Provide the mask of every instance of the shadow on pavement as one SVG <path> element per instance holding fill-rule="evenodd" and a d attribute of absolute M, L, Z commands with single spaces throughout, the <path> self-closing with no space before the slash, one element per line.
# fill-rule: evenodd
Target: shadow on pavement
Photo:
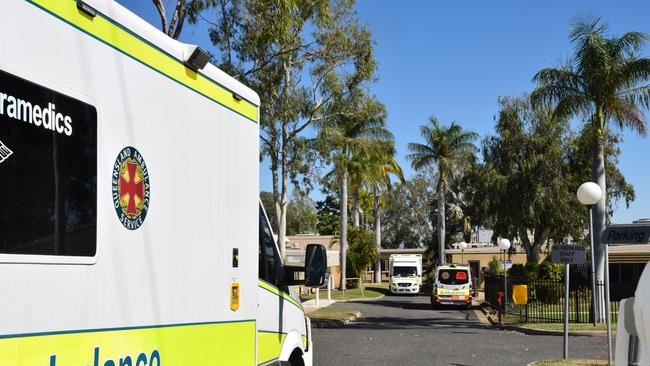
<path fill-rule="evenodd" d="M 429 328 L 458 330 L 461 329 L 486 329 L 487 327 L 477 322 L 464 320 L 452 320 L 448 318 L 441 317 L 419 318 L 382 317 L 362 317 L 349 324 L 347 328 L 362 329 L 406 329 L 404 328 L 415 329 L 420 328 L 425 329 Z"/>
<path fill-rule="evenodd" d="M 375 307 L 385 307 L 402 309 L 409 310 L 437 310 L 435 311 L 451 310 L 455 311 L 472 310 L 477 308 L 473 306 L 469 308 L 462 306 L 444 305 L 440 305 L 435 308 L 429 303 L 420 303 L 408 302 L 406 297 L 404 301 L 395 301 L 394 295 L 392 298 L 386 299 L 370 301 L 348 301 L 347 304 L 363 304 L 364 306 Z"/>

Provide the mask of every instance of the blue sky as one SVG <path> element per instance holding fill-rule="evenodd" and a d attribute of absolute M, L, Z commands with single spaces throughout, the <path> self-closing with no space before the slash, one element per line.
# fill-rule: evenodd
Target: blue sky
<path fill-rule="evenodd" d="M 559 60 L 567 58 L 572 52 L 568 39 L 571 20 L 582 14 L 602 16 L 614 34 L 632 30 L 650 33 L 650 1 L 555 0 L 537 1 L 426 1 L 358 0 L 357 9 L 362 21 L 368 25 L 376 42 L 376 57 L 379 63 L 378 80 L 371 90 L 387 107 L 389 127 L 395 135 L 398 149 L 398 160 L 409 176 L 413 173 L 405 158 L 408 142 L 420 142 L 419 127 L 433 114 L 444 122 L 457 121 L 465 128 L 478 132 L 482 137 L 492 132 L 498 97 L 519 95 L 535 88 L 530 78 L 541 68 L 557 65 Z M 650 152 L 650 141 L 625 130 L 619 167 L 627 179 L 635 188 L 637 197 L 628 210 L 621 201 L 613 217 L 613 222 L 626 223 L 642 217 L 650 217 L 650 177 L 646 155 Z M 117 0 L 158 27 L 159 21 L 152 2 L 140 0 Z M 186 27 L 181 38 L 184 42 L 197 43 L 210 50 L 205 23 Z M 271 178 L 268 169 L 262 167 L 261 190 L 271 190 Z M 642 54 L 650 57 L 650 46 Z M 172 1 L 165 0 L 165 4 L 171 5 Z"/>

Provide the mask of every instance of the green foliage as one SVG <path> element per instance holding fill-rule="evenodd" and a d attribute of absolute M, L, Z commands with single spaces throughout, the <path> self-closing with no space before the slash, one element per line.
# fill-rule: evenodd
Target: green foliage
<path fill-rule="evenodd" d="M 338 199 L 333 194 L 329 194 L 322 200 L 316 202 L 317 218 L 316 230 L 321 235 L 339 235 L 340 211 Z"/>
<path fill-rule="evenodd" d="M 513 281 L 525 283 L 529 281 L 537 278 L 538 272 L 538 264 L 535 262 L 529 262 L 525 264 L 513 264 L 511 268 L 508 271 L 508 276 L 513 279 Z"/>
<path fill-rule="evenodd" d="M 179 38 L 186 20 L 193 24 L 197 22 L 199 14 L 203 11 L 216 5 L 218 0 L 176 0 L 174 6 L 167 9 L 164 7 L 166 2 L 169 6 L 169 1 L 164 2 L 161 0 L 152 0 L 158 12 L 161 22 L 161 30 L 169 36 L 175 39 Z M 169 9 L 173 9 L 171 14 L 169 14 Z M 167 16 L 171 15 L 171 19 Z"/>
<path fill-rule="evenodd" d="M 547 304 L 559 304 L 561 299 L 563 298 L 563 286 L 550 282 L 542 282 L 536 287 L 535 292 L 536 300 L 540 301 Z"/>
<path fill-rule="evenodd" d="M 564 277 L 564 264 L 559 264 L 553 263 L 549 258 L 539 265 L 538 273 L 538 277 L 540 280 L 544 280 L 557 282 L 561 282 Z"/>
<path fill-rule="evenodd" d="M 467 161 L 472 161 L 477 150 L 474 141 L 478 138 L 478 134 L 472 131 L 465 130 L 459 125 L 454 122 L 447 126 L 440 123 L 433 115 L 429 120 L 429 124 L 420 127 L 420 133 L 425 143 L 409 143 L 408 147 L 411 153 L 407 156 L 415 170 L 436 166 L 438 178 L 436 188 L 437 210 L 436 214 L 437 220 L 436 228 L 439 252 L 439 261 L 444 261 L 442 249 L 446 242 L 446 222 L 447 218 L 446 211 L 446 196 L 448 192 L 449 183 L 455 173 L 461 172 Z"/>
<path fill-rule="evenodd" d="M 348 227 L 348 242 L 347 265 L 348 274 L 352 277 L 361 278 L 366 269 L 374 262 L 378 254 L 372 233 L 360 226 L 358 227 Z"/>
<path fill-rule="evenodd" d="M 639 53 L 644 47 L 649 38 L 646 34 L 635 32 L 628 32 L 618 37 L 610 35 L 608 25 L 599 18 L 579 19 L 574 23 L 570 38 L 575 48 L 575 53 L 565 64 L 558 68 L 547 68 L 538 72 L 533 79 L 539 84 L 531 96 L 536 105 L 549 104 L 555 105 L 555 113 L 560 116 L 574 116 L 582 118 L 590 124 L 595 138 L 605 139 L 608 122 L 616 122 L 619 127 L 627 127 L 638 132 L 642 135 L 646 135 L 645 117 L 641 108 L 650 108 L 650 86 L 646 85 L 650 78 L 650 59 L 639 57 Z"/>
<path fill-rule="evenodd" d="M 397 248 L 403 245 L 406 248 L 425 246 L 431 247 L 433 233 L 432 220 L 431 221 L 434 194 L 433 171 L 429 169 L 418 173 L 411 179 L 397 185 L 390 191 L 384 193 L 384 213 L 382 224 L 384 228 L 382 236 L 382 248 Z"/>
<path fill-rule="evenodd" d="M 501 107 L 498 115 L 494 134 L 483 141 L 483 162 L 472 167 L 465 178 L 467 196 L 471 204 L 468 210 L 475 224 L 488 226 L 494 229 L 496 235 L 504 237 L 521 237 L 530 262 L 538 262 L 540 248 L 547 241 L 559 242 L 568 236 L 583 238 L 588 216 L 583 207 L 575 202 L 576 187 L 589 179 L 591 167 L 591 147 L 582 137 L 576 138 L 572 132 L 568 120 L 557 118 L 549 107 L 533 108 L 525 97 L 499 99 Z M 617 179 L 607 189 L 617 198 L 633 199 L 634 192 L 613 163 L 619 154 L 615 148 L 611 148 L 607 167 Z M 534 237 L 530 241 L 528 233 Z"/>
<path fill-rule="evenodd" d="M 603 190 L 608 186 L 609 166 L 606 160 L 606 146 L 610 127 L 613 122 L 618 129 L 627 128 L 644 137 L 647 133 L 647 126 L 645 112 L 650 106 L 650 59 L 639 56 L 650 37 L 646 34 L 638 32 L 628 32 L 615 37 L 608 31 L 608 25 L 598 17 L 579 19 L 574 23 L 569 38 L 574 47 L 574 54 L 560 67 L 543 69 L 534 76 L 534 80 L 538 85 L 530 97 L 536 106 L 554 106 L 554 115 L 561 117 L 577 117 L 586 122 L 582 132 L 587 136 L 590 142 L 588 151 L 592 151 L 591 180 L 597 183 Z M 604 231 L 607 218 L 607 203 L 610 190 L 606 189 L 603 198 L 593 207 L 594 241 L 597 248 L 601 247 L 600 234 Z M 628 198 L 632 198 L 631 187 L 624 182 L 621 174 L 611 177 Z M 599 278 L 604 273 L 603 260 L 604 250 L 594 252 L 596 265 L 595 272 Z"/>
<path fill-rule="evenodd" d="M 514 279 L 516 278 L 518 279 L 527 278 L 527 274 L 525 270 L 525 268 L 523 264 L 513 264 L 511 268 L 506 272 L 508 272 L 508 276 Z"/>
<path fill-rule="evenodd" d="M 606 196 L 608 213 L 610 218 L 613 214 L 619 202 L 623 201 L 628 208 L 635 198 L 635 191 L 632 185 L 628 183 L 622 173 L 618 168 L 621 151 L 619 147 L 623 140 L 620 134 L 616 134 L 612 130 L 608 128 L 605 135 L 605 170 L 607 178 Z M 591 176 L 593 147 L 593 133 L 590 131 L 592 126 L 586 125 L 575 138 L 571 141 L 569 157 L 569 163 L 574 174 L 569 178 L 571 186 L 578 186 L 584 182 L 590 180 Z M 585 218 L 582 227 L 586 227 L 588 223 L 587 219 Z M 589 216 L 583 210 L 583 217 Z M 585 244 L 588 244 L 588 238 L 585 238 Z M 578 234 L 575 238 L 581 238 Z"/>
<path fill-rule="evenodd" d="M 490 223 L 497 236 L 522 238 L 524 248 L 528 255 L 528 261 L 536 262 L 541 245 L 550 238 L 558 237 L 562 238 L 569 234 L 575 223 L 574 218 L 582 216 L 578 206 L 567 204 L 574 201 L 575 188 L 569 185 L 566 177 L 572 175 L 567 161 L 569 126 L 567 121 L 554 118 L 549 109 L 533 109 L 525 96 L 521 98 L 501 98 L 499 102 L 501 106 L 496 122 L 495 134 L 486 138 L 483 142 L 483 164 L 476 164 L 471 182 L 477 185 L 471 193 L 473 202 L 480 202 L 477 215 Z M 534 238 L 531 242 L 528 238 L 528 233 L 532 233 Z"/>
<path fill-rule="evenodd" d="M 278 228 L 278 224 L 276 211 L 274 206 L 273 193 L 271 192 L 262 191 L 260 194 L 260 199 L 267 215 L 273 231 L 277 232 Z"/>
<path fill-rule="evenodd" d="M 538 274 L 539 270 L 539 264 L 536 262 L 527 262 L 525 265 L 524 269 L 529 279 L 533 280 L 537 279 Z"/>
<path fill-rule="evenodd" d="M 260 108 L 261 151 L 260 158 L 269 160 L 273 182 L 275 204 L 285 213 L 289 182 L 310 186 L 316 156 L 313 141 L 305 138 L 304 134 L 315 121 L 323 122 L 332 116 L 355 110 L 336 107 L 360 85 L 372 79 L 376 67 L 370 33 L 360 24 L 351 0 L 303 0 L 289 1 L 263 0 L 211 0 L 217 5 L 210 11 L 202 14 L 210 25 L 209 36 L 215 47 L 213 60 L 223 70 L 253 88 L 263 101 Z M 287 227 L 281 214 L 279 227 Z"/>
<path fill-rule="evenodd" d="M 287 217 L 287 235 L 315 233 L 317 226 L 317 215 L 314 202 L 304 193 L 298 190 L 294 190 L 291 200 L 288 204 Z"/>
<path fill-rule="evenodd" d="M 494 274 L 499 274 L 503 273 L 503 267 L 501 261 L 495 256 L 493 256 L 491 260 L 488 263 L 488 265 L 489 273 Z"/>

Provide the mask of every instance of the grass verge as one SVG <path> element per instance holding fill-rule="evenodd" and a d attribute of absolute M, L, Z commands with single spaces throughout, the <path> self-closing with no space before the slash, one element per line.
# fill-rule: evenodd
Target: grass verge
<path fill-rule="evenodd" d="M 339 301 L 344 301 L 354 299 L 371 299 L 380 297 L 383 295 L 385 295 L 388 290 L 386 286 L 368 285 L 364 287 L 363 296 L 360 289 L 349 289 L 344 292 L 337 290 L 333 290 L 331 294 L 331 299 Z M 327 290 L 320 290 L 320 299 L 327 299 Z M 309 300 L 315 298 L 315 294 L 311 294 L 303 297 L 302 298 L 303 301 Z"/>
<path fill-rule="evenodd" d="M 308 317 L 315 320 L 320 319 L 329 319 L 346 320 L 357 315 L 358 311 L 354 309 L 334 307 L 326 307 L 320 308 L 314 311 L 307 313 Z"/>
<path fill-rule="evenodd" d="M 514 325 L 524 328 L 537 330 L 552 331 L 563 331 L 563 323 L 524 323 L 520 322 L 520 318 L 515 316 L 505 316 L 503 319 L 505 324 Z M 606 331 L 606 324 L 599 324 L 595 326 L 591 323 L 569 323 L 569 331 Z M 611 327 L 614 332 L 617 327 L 617 323 L 612 323 Z"/>
<path fill-rule="evenodd" d="M 522 323 L 517 325 L 524 328 L 541 330 L 556 331 L 563 331 L 563 323 Z M 569 331 L 606 331 L 606 324 L 599 324 L 595 326 L 590 323 L 569 323 Z M 612 330 L 615 331 L 616 329 L 616 324 L 612 324 Z"/>

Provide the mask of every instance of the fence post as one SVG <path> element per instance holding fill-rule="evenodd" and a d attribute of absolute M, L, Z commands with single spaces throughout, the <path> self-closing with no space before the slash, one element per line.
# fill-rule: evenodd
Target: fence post
<path fill-rule="evenodd" d="M 529 320 L 529 306 L 528 301 L 525 305 L 525 322 L 527 323 Z"/>
<path fill-rule="evenodd" d="M 574 291 L 574 299 L 575 305 L 574 303 L 575 313 L 575 323 L 581 323 L 582 321 L 580 315 L 580 309 L 579 298 L 580 300 L 579 293 L 579 289 L 576 289 L 576 291 Z"/>
<path fill-rule="evenodd" d="M 331 291 L 333 287 L 333 283 L 332 285 L 333 280 L 333 276 L 331 274 L 328 279 L 327 295 L 328 301 L 331 301 Z"/>

